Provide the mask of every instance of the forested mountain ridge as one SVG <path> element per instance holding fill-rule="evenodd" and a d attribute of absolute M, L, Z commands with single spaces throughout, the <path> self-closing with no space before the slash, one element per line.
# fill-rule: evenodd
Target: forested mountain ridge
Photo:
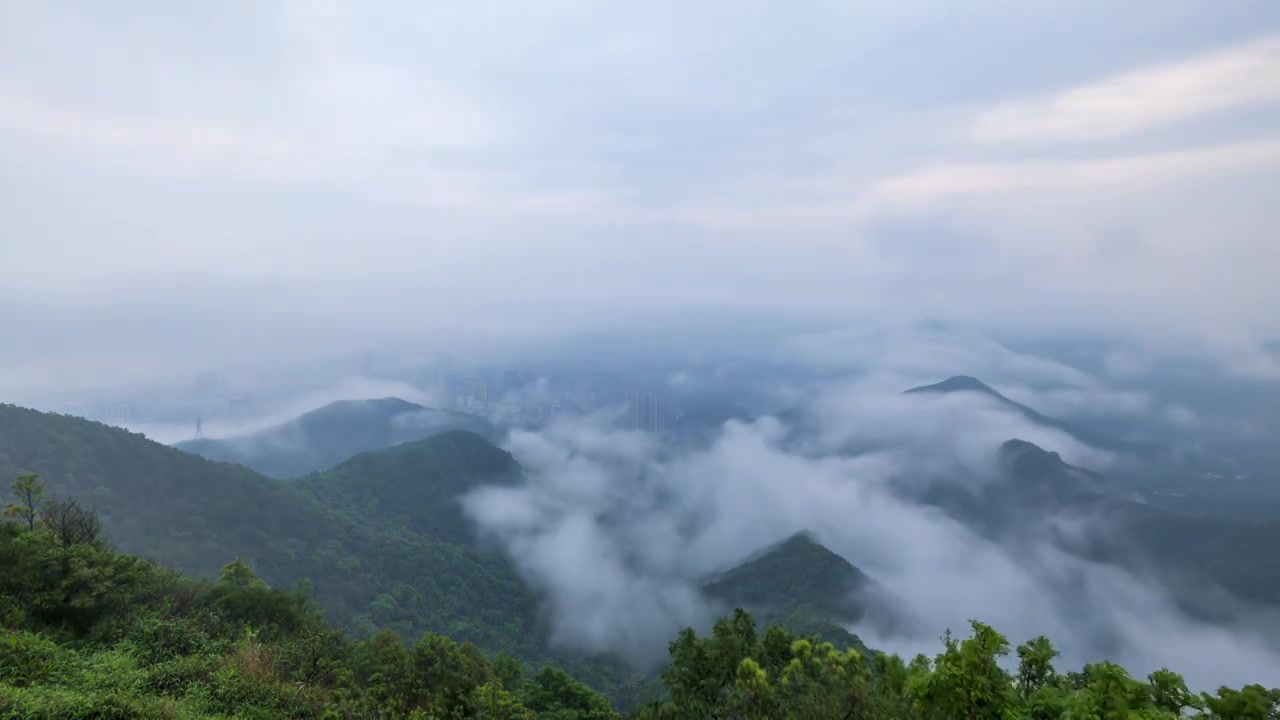
<path fill-rule="evenodd" d="M 63 535 L 52 518 L 31 528 L 22 522 L 0 522 L 0 718 L 82 720 L 209 718 L 456 718 L 602 720 L 618 717 L 605 700 L 555 667 L 544 667 L 530 676 L 517 660 L 501 654 L 488 658 L 475 646 L 427 632 L 408 644 L 387 630 L 356 642 L 325 624 L 304 593 L 272 589 L 256 577 L 249 566 L 238 560 L 225 565 L 215 582 L 188 579 L 137 557 L 112 553 L 98 535 Z"/>
<path fill-rule="evenodd" d="M 984 534 L 1006 538 L 1020 534 L 1049 535 L 1062 548 L 1087 559 L 1118 565 L 1165 582 L 1184 609 L 1208 619 L 1226 619 L 1233 608 L 1223 604 L 1219 591 L 1225 591 L 1238 601 L 1280 607 L 1280 566 L 1270 560 L 1280 555 L 1280 519 L 1256 521 L 1196 514 L 1150 505 L 1133 493 L 1118 489 L 1100 474 L 1068 464 L 1057 454 L 1020 439 L 1006 441 L 996 453 L 996 475 L 978 486 L 937 483 L 916 498 L 944 509 L 947 513 Z M 1089 523 L 1093 533 L 1055 533 L 1053 519 L 1072 518 Z"/>
<path fill-rule="evenodd" d="M 873 581 L 858 568 L 820 544 L 807 531 L 794 535 L 743 562 L 707 583 L 705 587 L 709 594 L 735 606 L 756 610 L 784 609 L 799 596 L 815 601 L 823 611 L 846 622 L 857 622 L 864 609 L 850 599 L 853 594 L 871 585 Z"/>
<path fill-rule="evenodd" d="M 20 472 L 39 472 L 52 495 L 76 497 L 100 514 L 106 533 L 120 549 L 200 577 L 215 577 L 228 558 L 243 557 L 266 581 L 283 588 L 305 580 L 332 621 L 364 633 L 376 627 L 392 627 L 409 638 L 430 630 L 532 658 L 544 654 L 534 598 L 502 556 L 450 541 L 462 520 L 453 518 L 439 536 L 366 514 L 345 502 L 348 483 L 369 479 L 357 472 L 374 458 L 356 459 L 335 477 L 314 476 L 304 486 L 268 478 L 236 465 L 212 462 L 116 428 L 78 418 L 0 405 L 0 472 L 11 478 Z M 460 433 L 429 438 L 396 450 L 391 457 L 429 456 L 453 469 L 464 470 L 465 458 L 449 465 L 445 458 L 458 449 L 480 464 L 464 477 L 481 483 L 489 471 L 502 469 L 504 482 L 513 462 L 508 455 L 476 436 Z M 433 492 L 441 476 L 429 469 L 402 473 L 394 483 L 420 486 L 415 492 Z"/>
<path fill-rule="evenodd" d="M 853 648 L 866 652 L 866 645 L 844 627 L 864 619 L 873 600 L 869 595 L 875 583 L 858 568 L 820 544 L 807 532 L 798 533 L 752 557 L 706 583 L 703 587 L 705 593 L 727 611 L 736 608 L 746 609 L 766 624 L 775 624 L 800 636 L 817 636 L 841 649 Z"/>
<path fill-rule="evenodd" d="M 503 484 L 517 481 L 522 469 L 512 456 L 476 434 L 463 431 L 448 431 L 423 440 L 406 443 L 379 451 L 363 453 L 341 463 L 328 471 L 298 479 L 295 486 L 329 506 L 348 508 L 367 520 L 374 520 L 466 545 L 473 539 L 473 532 L 458 503 L 460 497 L 481 484 Z"/>
<path fill-rule="evenodd" d="M 124 431 L 77 418 L 0 405 L 0 470 L 12 476 L 23 470 L 45 472 L 51 494 L 81 498 L 87 506 L 100 509 L 108 536 L 123 550 L 133 549 L 212 579 L 229 559 L 242 556 L 258 575 L 283 588 L 308 579 L 311 594 L 329 619 L 365 639 L 385 627 L 410 640 L 430 631 L 473 642 L 486 651 L 506 650 L 527 663 L 554 661 L 536 597 L 501 556 L 485 553 L 468 542 L 469 529 L 452 499 L 477 483 L 511 482 L 520 471 L 513 457 L 476 435 L 456 431 L 353 458 L 330 471 L 295 481 L 272 480 L 235 465 L 210 462 Z M 761 615 L 801 635 L 818 635 L 841 646 L 862 648 L 853 636 L 841 636 L 846 608 L 832 607 L 831 582 L 861 585 L 867 580 L 856 568 L 803 535 L 759 555 L 720 576 L 720 589 L 746 593 L 744 605 L 760 606 Z M 1033 446 L 1012 445 L 1007 455 L 1010 483 L 1023 471 L 1061 471 L 1061 460 Z M 597 687 L 615 687 L 626 678 L 617 668 L 573 661 L 563 666 L 579 677 L 594 677 Z M 681 701 L 673 699 L 674 710 L 660 703 L 647 709 L 658 717 L 707 717 L 680 710 Z M 767 673 L 772 703 L 787 695 L 780 670 Z M 741 692 L 736 673 L 719 686 L 717 697 L 734 698 Z M 672 647 L 678 668 L 681 662 L 687 637 Z M 765 713 L 759 717 L 823 717 L 819 715 Z M 871 659 L 856 672 L 881 672 Z M 769 578 L 786 583 L 780 589 L 763 583 Z M 625 693 L 635 698 L 635 681 Z M 726 598 L 725 608 L 740 604 Z M 926 717 L 910 714 L 881 717 Z"/>
<path fill-rule="evenodd" d="M 426 407 L 397 398 L 389 397 L 378 399 L 337 401 L 311 411 L 279 425 L 242 436 L 218 439 L 193 439 L 174 444 L 177 448 L 216 461 L 238 463 L 270 477 L 291 478 L 327 469 L 362 452 L 374 451 L 451 430 L 466 430 L 490 439 L 497 438 L 498 430 L 486 420 L 474 415 Z"/>
<path fill-rule="evenodd" d="M 1002 407 L 1037 425 L 1062 432 L 1085 444 L 1099 449 L 1148 457 L 1163 454 L 1167 450 L 1153 443 L 1132 441 L 1114 437 L 1081 424 L 1047 416 L 1025 405 L 1012 400 L 977 378 L 966 376 L 954 376 L 937 383 L 908 389 L 902 394 L 920 396 L 968 393 L 988 398 Z"/>
<path fill-rule="evenodd" d="M 1275 606 L 1280 605 L 1280 566 L 1269 559 L 1280 556 L 1280 518 L 1269 521 L 1251 521 L 1186 513 L 1153 506 L 1126 492 L 1115 490 L 1098 474 L 1069 465 L 1058 456 L 1025 441 L 1010 441 L 1000 448 L 1000 463 L 1003 481 L 987 488 L 984 499 L 988 508 L 1002 507 L 1009 517 L 1020 515 L 1023 521 L 1032 523 L 1062 512 L 1090 517 L 1104 533 L 1074 541 L 1079 551 L 1089 558 L 1119 563 L 1136 571 L 1153 572 L 1167 582 L 1186 607 L 1201 615 L 1216 615 L 1221 598 L 1201 598 L 1206 588 L 1222 589 L 1240 601 Z"/>
<path fill-rule="evenodd" d="M 411 645 L 387 631 L 357 642 L 326 626 L 302 593 L 271 589 L 238 559 L 223 568 L 216 583 L 187 579 L 136 557 L 111 553 L 98 533 L 67 533 L 42 497 L 37 478 L 19 478 L 19 501 L 7 508 L 0 535 L 0 716 L 10 718 L 171 720 L 181 718 L 312 718 L 378 720 L 385 718 L 475 718 L 489 720 L 609 720 L 619 717 L 606 701 L 556 668 L 544 667 L 532 674 L 507 655 L 488 658 L 474 646 L 427 633 Z M 740 610 L 702 637 L 687 628 L 669 645 L 670 663 L 662 673 L 663 695 L 641 705 L 632 715 L 637 720 L 850 720 L 1038 719 L 1163 720 L 1196 717 L 1224 720 L 1273 720 L 1280 712 L 1280 690 L 1254 685 L 1196 695 L 1173 671 L 1157 670 L 1144 683 L 1110 662 L 1087 665 L 1079 672 L 1057 672 L 1053 645 L 1042 636 L 1017 647 L 1017 670 L 1006 671 L 1001 660 L 1012 653 L 1011 644 L 992 628 L 974 621 L 971 636 L 961 641 L 946 634 L 940 654 L 904 660 L 898 656 L 835 648 L 773 626 L 759 633 L 751 616 Z M 79 521 L 93 521 L 93 514 L 77 509 Z"/>

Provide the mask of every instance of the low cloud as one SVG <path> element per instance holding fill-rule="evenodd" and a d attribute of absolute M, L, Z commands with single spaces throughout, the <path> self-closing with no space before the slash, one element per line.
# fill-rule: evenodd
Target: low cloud
<path fill-rule="evenodd" d="M 683 626 L 707 627 L 715 610 L 698 593 L 704 579 L 799 531 L 807 531 L 866 572 L 896 599 L 907 621 L 891 633 L 872 625 L 852 628 L 873 646 L 905 653 L 938 651 L 938 636 L 947 628 L 962 630 L 970 617 L 989 622 L 1017 642 L 1045 633 L 1063 650 L 1065 667 L 1110 657 L 1139 675 L 1169 664 L 1200 688 L 1267 680 L 1280 670 L 1280 658 L 1255 635 L 1192 621 L 1178 610 L 1162 588 L 1118 568 L 1085 562 L 1036 535 L 1005 545 L 978 534 L 934 508 L 919 504 L 896 489 L 913 478 L 992 477 L 999 443 L 1014 437 L 1032 440 L 1086 467 L 1106 462 L 1106 456 L 1059 433 L 1035 426 L 978 395 L 910 397 L 888 391 L 888 381 L 863 377 L 820 381 L 800 392 L 808 433 L 797 442 L 797 429 L 770 415 L 751 422 L 728 421 L 706 446 L 674 450 L 648 434 L 618 429 L 617 418 L 608 414 L 560 419 L 538 432 L 514 432 L 506 445 L 527 470 L 526 485 L 478 489 L 463 504 L 484 534 L 499 541 L 528 581 L 545 595 L 558 643 L 583 651 L 618 650 L 644 663 L 659 660 L 671 635 Z M 1081 532 L 1096 532 L 1087 519 L 1064 520 Z M 865 444 L 860 455 L 845 450 L 857 441 Z"/>
<path fill-rule="evenodd" d="M 434 395 L 408 383 L 357 376 L 351 376 L 324 387 L 302 391 L 271 407 L 257 408 L 251 417 L 233 418 L 216 412 L 200 415 L 201 431 L 206 438 L 222 439 L 239 437 L 259 432 L 293 420 L 303 414 L 337 401 L 355 401 L 393 397 L 430 407 L 437 399 Z M 188 423 L 175 423 L 121 422 L 122 426 L 158 442 L 170 444 L 190 439 L 194 436 L 196 416 Z M 410 417 L 403 422 L 414 422 Z M 421 423 L 427 418 L 416 418 Z"/>

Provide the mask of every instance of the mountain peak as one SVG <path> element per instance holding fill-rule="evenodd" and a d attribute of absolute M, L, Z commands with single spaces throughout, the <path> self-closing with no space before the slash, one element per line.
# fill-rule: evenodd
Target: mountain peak
<path fill-rule="evenodd" d="M 466 430 L 450 430 L 426 438 L 360 454 L 327 471 L 295 480 L 299 487 L 340 505 L 375 510 L 384 518 L 391 518 L 418 532 L 460 543 L 471 542 L 473 530 L 459 503 L 460 498 L 480 485 L 498 485 L 516 482 L 521 468 L 512 456 L 480 435 Z"/>
<path fill-rule="evenodd" d="M 704 586 L 706 595 L 729 607 L 740 607 L 755 613 L 766 623 L 776 623 L 800 635 L 816 635 L 841 647 L 851 647 L 866 650 L 861 640 L 844 629 L 843 624 L 863 619 L 867 614 L 866 598 L 861 591 L 876 587 L 874 582 L 847 560 L 823 546 L 809 532 L 800 532 L 766 549 L 762 553 L 734 568 Z"/>
<path fill-rule="evenodd" d="M 460 429 L 451 429 L 425 438 L 358 454 L 338 464 L 333 470 L 346 470 L 389 461 L 398 463 L 411 462 L 438 469 L 467 470 L 474 472 L 510 472 L 518 469 L 518 465 L 510 453 L 500 448 L 484 437 L 472 431 Z"/>
<path fill-rule="evenodd" d="M 1099 498 L 1104 489 L 1101 478 L 1095 474 L 1068 464 L 1057 452 L 1047 451 L 1028 441 L 1013 439 L 1002 444 L 997 455 L 999 465 L 1024 502 L 1049 503 L 1054 507 L 1093 501 Z"/>
<path fill-rule="evenodd" d="M 736 600 L 749 606 L 764 606 L 785 604 L 799 597 L 836 601 L 838 607 L 844 608 L 845 595 L 871 582 L 863 572 L 847 560 L 818 543 L 810 532 L 799 532 L 772 546 L 711 582 L 707 588 L 713 596 Z"/>
<path fill-rule="evenodd" d="M 397 397 L 335 401 L 278 425 L 238 437 L 184 441 L 175 446 L 216 461 L 238 463 L 272 477 L 294 478 L 332 467 L 359 454 L 418 440 L 448 430 L 468 430 L 487 437 L 497 436 L 497 430 L 483 417 L 452 411 L 425 407 Z"/>
<path fill-rule="evenodd" d="M 937 383 L 908 389 L 905 393 L 944 393 L 965 391 L 983 393 L 995 397 L 1004 398 L 1000 393 L 980 380 L 971 376 L 957 375 Z"/>
<path fill-rule="evenodd" d="M 374 399 L 356 399 L 338 400 L 309 411 L 298 418 L 300 420 L 323 418 L 334 416 L 346 418 L 356 414 L 386 416 L 427 409 L 423 406 L 395 397 L 385 397 Z"/>
<path fill-rule="evenodd" d="M 1000 464 L 1010 469 L 1016 474 L 1037 473 L 1069 467 L 1057 452 L 1047 451 L 1033 443 L 1019 439 L 1011 439 L 1002 444 L 998 451 L 997 457 Z"/>

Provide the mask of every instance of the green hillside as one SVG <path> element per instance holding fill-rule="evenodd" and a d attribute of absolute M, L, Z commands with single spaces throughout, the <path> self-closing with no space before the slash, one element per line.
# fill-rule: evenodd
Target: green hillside
<path fill-rule="evenodd" d="M 866 648 L 858 637 L 845 630 L 844 626 L 860 621 L 866 610 L 857 593 L 873 585 L 870 578 L 846 560 L 819 544 L 808 533 L 799 533 L 721 575 L 704 586 L 705 593 L 727 609 L 745 608 L 767 623 L 776 624 L 800 636 L 817 636 L 842 648 L 852 647 L 865 652 Z"/>
<path fill-rule="evenodd" d="M 293 420 L 247 435 L 222 439 L 194 439 L 177 443 L 174 447 L 216 461 L 238 463 L 270 477 L 292 478 L 327 469 L 355 455 L 425 438 L 445 431 L 466 430 L 491 439 L 497 436 L 498 430 L 480 416 L 426 407 L 397 398 L 380 399 L 338 401 L 306 413 Z"/>
<path fill-rule="evenodd" d="M 410 644 L 388 631 L 358 642 L 326 625 L 301 593 L 271 589 L 238 560 L 223 568 L 216 582 L 191 580 L 135 557 L 111 552 L 98 534 L 66 536 L 56 514 L 45 505 L 35 526 L 21 516 L 0 523 L 0 717 L 27 720 L 171 720 L 205 718 L 376 720 L 387 718 L 474 718 L 488 720 L 609 720 L 620 717 L 604 699 L 554 666 L 529 673 L 508 655 L 485 656 L 477 647 L 428 632 Z M 1142 681 L 1110 662 L 1091 664 L 1076 672 L 1058 672 L 1053 663 L 1056 653 L 1046 637 L 1016 647 L 1017 667 L 1009 672 L 1010 643 L 992 628 L 973 621 L 972 635 L 962 640 L 946 635 L 939 654 L 905 661 L 898 656 L 838 649 L 775 626 L 758 633 L 753 618 L 740 609 L 702 638 L 686 629 L 670 644 L 670 662 L 661 675 L 662 691 L 631 713 L 638 720 L 921 720 L 1041 718 L 1270 720 L 1280 714 L 1280 691 L 1256 685 L 1195 695 L 1175 673 L 1161 669 Z"/>
<path fill-rule="evenodd" d="M 530 676 L 511 656 L 487 657 L 475 646 L 428 632 L 407 644 L 394 633 L 382 632 L 358 642 L 327 625 L 302 594 L 269 588 L 239 561 L 226 565 L 216 582 L 192 580 L 133 556 L 111 553 L 100 540 L 81 538 L 65 544 L 46 525 L 29 532 L 19 521 L 0 523 L 0 718 L 64 720 L 155 720 L 185 718 L 458 718 L 604 720 L 617 717 L 605 700 L 555 667 L 545 667 Z"/>
<path fill-rule="evenodd" d="M 459 498 L 479 485 L 513 482 L 519 478 L 520 468 L 513 457 L 479 436 L 469 432 L 451 431 L 420 441 L 407 443 L 379 451 L 360 454 L 323 473 L 297 479 L 296 486 L 326 506 L 346 508 L 362 518 L 376 519 L 387 527 L 397 527 L 462 544 L 471 542 L 472 531 L 458 504 Z"/>
<path fill-rule="evenodd" d="M 200 577 L 214 577 L 229 558 L 242 557 L 268 582 L 284 588 L 305 580 L 331 620 L 362 633 L 388 626 L 410 637 L 429 631 L 534 658 L 541 650 L 534 599 L 502 557 L 450 541 L 458 537 L 460 519 L 442 520 L 441 535 L 393 521 L 390 515 L 371 513 L 354 503 L 351 484 L 369 481 L 387 489 L 402 483 L 406 493 L 446 494 L 441 477 L 505 480 L 515 465 L 510 456 L 476 436 L 453 432 L 394 449 L 389 464 L 401 463 L 402 473 L 369 480 L 381 459 L 362 457 L 333 476 L 310 477 L 304 487 L 267 478 L 239 466 L 211 462 L 120 429 L 77 418 L 0 405 L 0 475 L 38 472 L 52 494 L 75 497 L 100 513 L 105 531 L 118 548 Z"/>
<path fill-rule="evenodd" d="M 1108 662 L 1061 675 L 1052 668 L 1052 649 L 1042 637 L 1019 647 L 1016 673 L 999 660 L 1012 649 L 994 630 L 976 622 L 968 640 L 946 639 L 941 654 L 910 661 L 867 651 L 838 625 L 859 612 L 847 594 L 872 582 L 854 567 L 802 534 L 713 580 L 707 591 L 729 605 L 752 605 L 776 625 L 759 634 L 751 617 L 739 610 L 703 638 L 686 629 L 672 642 L 659 696 L 643 701 L 645 682 L 626 678 L 616 664 L 574 659 L 532 672 L 549 658 L 533 599 L 504 560 L 474 548 L 450 498 L 479 482 L 509 482 L 518 469 L 510 456 L 473 434 L 449 433 L 359 458 L 299 483 L 272 480 L 237 466 L 210 462 L 127 432 L 75 418 L 0 405 L 0 473 L 42 472 L 49 494 L 17 492 L 38 487 L 41 479 L 23 478 L 5 497 L 14 504 L 0 523 L 0 718 L 531 718 L 600 720 L 617 716 L 604 700 L 571 676 L 586 677 L 635 708 L 635 718 L 692 720 L 696 718 L 850 718 L 912 720 L 955 718 L 1274 718 L 1280 710 L 1280 692 L 1255 686 L 1203 695 L 1190 694 L 1175 674 L 1162 671 L 1141 682 Z M 196 580 L 109 547 L 109 542 L 191 570 Z"/>

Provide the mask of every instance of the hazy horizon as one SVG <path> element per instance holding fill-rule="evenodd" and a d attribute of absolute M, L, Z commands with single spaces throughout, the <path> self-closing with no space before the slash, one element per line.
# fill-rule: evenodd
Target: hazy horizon
<path fill-rule="evenodd" d="M 271 370 L 363 350 L 509 356 L 639 327 L 653 337 L 717 327 L 726 342 L 759 323 L 781 331 L 941 319 L 1002 337 L 1120 342 L 1131 358 L 1189 357 L 1240 377 L 1280 380 L 1276 354 L 1280 210 L 1280 8 L 1265 0 L 1209 4 L 993 2 L 961 9 L 944 3 L 682 4 L 607 5 L 565 0 L 512 7 L 485 2 L 457 8 L 409 3 L 234 2 L 182 7 L 144 2 L 5 4 L 0 29 L 0 183 L 5 221 L 0 264 L 11 270 L 0 290 L 0 397 L 22 399 L 64 389 L 181 382 L 207 370 Z"/>

